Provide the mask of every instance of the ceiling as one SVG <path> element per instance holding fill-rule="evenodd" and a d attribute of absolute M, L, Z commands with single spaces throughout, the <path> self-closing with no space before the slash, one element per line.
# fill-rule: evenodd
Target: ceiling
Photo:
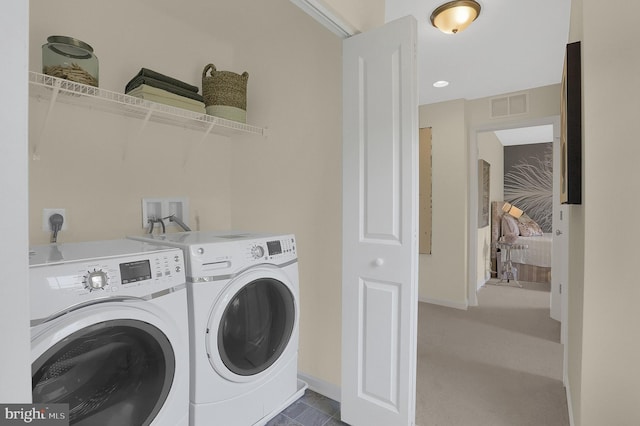
<path fill-rule="evenodd" d="M 562 74 L 565 46 L 568 40 L 570 12 L 570 0 L 477 0 L 482 6 L 481 13 L 475 22 L 464 31 L 454 35 L 444 34 L 430 24 L 430 15 L 434 9 L 449 0 L 386 0 L 386 22 L 408 15 L 414 15 L 418 22 L 418 43 L 419 101 L 421 105 L 457 99 L 473 99 L 492 96 L 560 83 Z M 445 88 L 435 88 L 431 85 L 440 79 L 451 83 Z"/>
<path fill-rule="evenodd" d="M 418 22 L 418 39 L 419 105 L 428 104 L 457 99 L 473 99 L 492 96 L 560 83 L 561 79 L 565 45 L 568 41 L 571 0 L 477 0 L 482 6 L 481 13 L 475 22 L 463 32 L 453 35 L 444 34 L 431 25 L 430 16 L 433 9 L 449 0 L 385 0 L 387 21 L 413 14 Z M 271 15 L 268 21 L 261 19 L 269 2 L 254 2 L 250 0 L 220 1 L 191 0 L 180 2 L 173 0 L 140 0 L 144 3 L 178 17 L 183 17 L 192 25 L 198 25 L 204 29 L 211 28 L 230 37 L 248 37 L 255 33 L 245 31 L 248 26 L 260 27 L 262 31 L 275 30 L 279 28 L 277 20 L 286 18 Z M 433 88 L 432 83 L 439 80 L 446 80 L 451 83 L 445 88 Z M 291 0 L 295 3 L 319 4 L 317 0 Z M 236 25 L 241 20 L 244 25 Z"/>

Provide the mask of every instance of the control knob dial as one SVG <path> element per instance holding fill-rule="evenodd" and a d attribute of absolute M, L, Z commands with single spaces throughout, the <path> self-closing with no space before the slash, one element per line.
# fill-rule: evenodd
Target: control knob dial
<path fill-rule="evenodd" d="M 93 271 L 87 271 L 87 274 L 84 278 L 83 283 L 86 289 L 90 291 L 90 292 L 95 290 L 104 289 L 108 284 L 108 276 L 105 272 L 101 270 L 96 270 L 95 267 Z"/>
<path fill-rule="evenodd" d="M 256 245 L 251 248 L 251 254 L 254 260 L 255 259 L 259 259 L 263 257 L 265 253 L 265 251 L 263 247 L 259 245 Z"/>

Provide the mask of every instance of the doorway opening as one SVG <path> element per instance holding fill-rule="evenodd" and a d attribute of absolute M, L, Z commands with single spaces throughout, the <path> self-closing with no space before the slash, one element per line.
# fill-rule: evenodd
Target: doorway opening
<path fill-rule="evenodd" d="M 498 278 L 499 268 L 496 250 L 496 241 L 502 234 L 501 223 L 492 225 L 492 218 L 496 219 L 498 215 L 491 211 L 489 220 L 481 224 L 479 214 L 483 208 L 481 198 L 483 189 L 479 184 L 479 159 L 490 165 L 489 193 L 487 203 L 491 209 L 490 201 L 494 201 L 494 210 L 500 202 L 508 201 L 519 207 L 538 224 L 542 223 L 541 229 L 548 240 L 552 239 L 551 235 L 559 212 L 558 185 L 556 174 L 553 173 L 559 132 L 559 118 L 555 116 L 541 119 L 471 129 L 469 141 L 469 252 L 469 279 L 468 298 L 470 307 L 478 304 L 477 291 L 492 278 Z M 542 255 L 543 259 L 536 259 L 532 262 L 545 265 L 550 276 L 550 245 L 546 255 Z M 545 270 L 521 270 L 530 278 L 537 274 L 536 280 L 551 279 L 543 276 Z"/>
<path fill-rule="evenodd" d="M 553 169 L 559 170 L 560 126 L 560 116 L 552 116 L 543 118 L 505 124 L 500 124 L 471 128 L 469 135 L 469 201 L 468 224 L 469 228 L 468 265 L 469 276 L 468 297 L 469 307 L 478 305 L 477 290 L 482 287 L 486 281 L 481 273 L 483 269 L 478 266 L 478 259 L 482 249 L 480 246 L 478 214 L 479 209 L 478 194 L 478 176 L 479 140 L 482 133 L 548 125 L 553 126 Z M 552 187 L 552 239 L 553 251 L 550 302 L 551 317 L 561 322 L 561 342 L 564 343 L 567 332 L 567 296 L 562 292 L 563 284 L 567 282 L 567 258 L 568 243 L 566 206 L 560 204 L 559 193 L 559 173 L 552 173 Z M 565 346 L 565 360 L 567 355 Z"/>
<path fill-rule="evenodd" d="M 522 282 L 532 282 L 544 284 L 549 288 L 551 281 L 551 265 L 553 198 L 553 124 L 546 124 L 505 130 L 478 132 L 477 137 L 479 164 L 478 190 L 479 194 L 478 241 L 478 260 L 477 264 L 479 284 L 496 280 L 515 280 L 518 286 Z M 513 210 L 506 214 L 503 208 L 512 205 Z"/>

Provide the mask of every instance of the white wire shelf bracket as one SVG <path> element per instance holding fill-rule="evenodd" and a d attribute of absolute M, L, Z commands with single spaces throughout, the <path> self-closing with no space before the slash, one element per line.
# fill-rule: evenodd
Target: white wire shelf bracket
<path fill-rule="evenodd" d="M 132 96 L 95 87 L 35 72 L 29 71 L 30 96 L 50 100 L 49 115 L 55 102 L 61 102 L 82 105 L 144 120 L 142 128 L 150 121 L 185 127 L 203 132 L 207 135 L 211 133 L 227 136 L 242 134 L 252 134 L 266 137 L 266 129 L 259 127 L 167 105 L 146 100 Z M 48 116 L 45 120 L 45 127 L 48 120 Z"/>

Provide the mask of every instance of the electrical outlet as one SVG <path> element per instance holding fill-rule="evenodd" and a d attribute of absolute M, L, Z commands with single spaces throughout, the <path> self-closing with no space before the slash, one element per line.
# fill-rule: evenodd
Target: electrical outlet
<path fill-rule="evenodd" d="M 174 215 L 180 220 L 188 226 L 189 219 L 188 206 L 188 199 L 185 197 L 178 197 L 174 198 L 142 198 L 142 228 L 149 228 L 149 218 L 163 218 Z M 167 219 L 164 222 L 166 227 L 175 227 L 179 226 Z"/>
<path fill-rule="evenodd" d="M 62 226 L 61 231 L 64 231 L 68 229 L 68 220 L 65 209 L 55 208 L 44 208 L 43 211 L 43 215 L 42 228 L 44 232 L 52 232 L 51 226 L 49 220 L 50 216 L 57 213 L 63 216 L 63 222 Z"/>

